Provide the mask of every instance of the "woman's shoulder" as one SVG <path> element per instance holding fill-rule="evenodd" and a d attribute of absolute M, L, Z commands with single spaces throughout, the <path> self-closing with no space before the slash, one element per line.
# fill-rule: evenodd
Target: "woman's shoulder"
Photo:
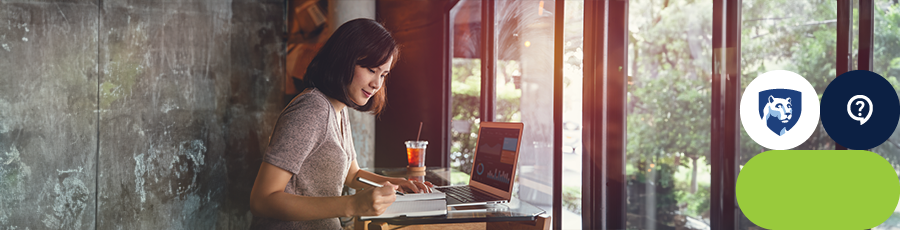
<path fill-rule="evenodd" d="M 326 107 L 330 106 L 330 103 L 323 93 L 317 89 L 313 88 L 308 88 L 293 98 L 290 104 L 298 104 L 313 105 L 321 107 Z"/>
<path fill-rule="evenodd" d="M 331 105 L 327 98 L 321 92 L 314 88 L 310 89 L 307 89 L 295 96 L 293 100 L 289 103 L 284 112 L 292 112 L 296 111 L 304 113 L 319 113 L 328 114 L 329 108 L 331 108 Z"/>

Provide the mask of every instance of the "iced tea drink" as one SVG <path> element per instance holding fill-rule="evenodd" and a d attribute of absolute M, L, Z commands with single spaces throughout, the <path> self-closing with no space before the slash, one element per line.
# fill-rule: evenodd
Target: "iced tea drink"
<path fill-rule="evenodd" d="M 425 164 L 424 165 L 425 159 L 426 147 L 428 143 L 427 141 L 406 141 L 405 143 L 407 148 L 408 164 L 409 169 L 417 171 L 420 171 L 424 170 Z"/>

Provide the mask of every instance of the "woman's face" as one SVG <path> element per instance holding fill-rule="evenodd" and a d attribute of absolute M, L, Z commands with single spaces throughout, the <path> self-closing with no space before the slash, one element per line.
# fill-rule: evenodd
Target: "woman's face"
<path fill-rule="evenodd" d="M 387 62 L 380 66 L 371 68 L 367 68 L 357 65 L 355 68 L 352 82 L 347 89 L 350 95 L 350 99 L 356 104 L 361 106 L 365 105 L 368 101 L 383 85 L 384 80 L 390 69 L 394 57 L 390 57 Z"/>

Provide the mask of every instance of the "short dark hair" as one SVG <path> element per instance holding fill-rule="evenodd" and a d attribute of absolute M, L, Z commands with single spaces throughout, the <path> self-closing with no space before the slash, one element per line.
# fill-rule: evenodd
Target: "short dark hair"
<path fill-rule="evenodd" d="M 393 56 L 392 67 L 397 63 L 399 48 L 392 36 L 381 24 L 373 20 L 361 18 L 349 21 L 340 26 L 325 43 L 310 63 L 303 78 L 305 86 L 312 88 L 316 88 L 326 95 L 342 102 L 348 106 L 360 111 L 367 111 L 377 115 L 382 111 L 386 102 L 386 81 L 365 105 L 358 105 L 351 100 L 346 88 L 352 81 L 356 65 L 366 68 L 373 68 L 383 65 Z"/>

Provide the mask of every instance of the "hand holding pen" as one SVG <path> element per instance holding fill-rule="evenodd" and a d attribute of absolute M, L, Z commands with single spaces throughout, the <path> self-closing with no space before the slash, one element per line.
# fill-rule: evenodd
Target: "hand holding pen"
<path fill-rule="evenodd" d="M 359 190 L 353 195 L 347 197 L 350 198 L 350 205 L 345 216 L 377 216 L 383 214 L 390 205 L 396 200 L 397 196 L 391 191 L 396 192 L 397 185 L 387 182 L 383 185 L 372 182 L 364 179 L 358 178 L 360 182 L 374 186 L 374 187 L 362 190 Z"/>
<path fill-rule="evenodd" d="M 365 184 L 380 188 L 384 186 L 380 184 L 379 184 L 361 177 L 357 177 L 357 180 Z M 395 190 L 396 195 L 403 196 L 404 196 L 404 194 L 400 192 Z"/>

